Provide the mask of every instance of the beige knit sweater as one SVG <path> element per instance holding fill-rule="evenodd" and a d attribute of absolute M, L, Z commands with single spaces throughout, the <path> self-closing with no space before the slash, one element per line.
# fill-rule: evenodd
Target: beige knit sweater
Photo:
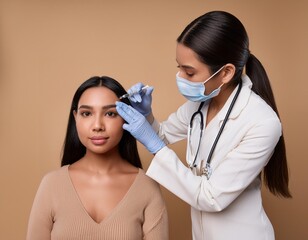
<path fill-rule="evenodd" d="M 43 179 L 40 185 L 33 203 L 28 225 L 27 240 L 68 240 L 72 239 L 77 240 L 137 240 L 141 239 L 154 240 L 164 240 L 168 239 L 168 224 L 166 208 L 160 189 L 157 183 L 145 175 L 144 171 L 140 169 L 132 185 L 124 197 L 108 217 L 107 217 L 100 223 L 96 223 L 88 214 L 82 204 L 69 177 L 68 166 L 65 166 L 46 175 Z"/>

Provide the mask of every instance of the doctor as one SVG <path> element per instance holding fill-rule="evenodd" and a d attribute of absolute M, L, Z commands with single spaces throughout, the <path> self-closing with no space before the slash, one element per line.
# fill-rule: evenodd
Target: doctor
<path fill-rule="evenodd" d="M 188 101 L 183 105 L 164 122 L 159 123 L 154 119 L 151 108 L 151 94 L 154 88 L 140 89 L 145 86 L 139 82 L 127 92 L 131 93 L 130 100 L 134 108 L 121 102 L 117 102 L 117 111 L 127 121 L 122 127 L 127 130 L 151 152 L 155 155 L 146 174 L 191 205 L 193 240 L 271 240 L 275 239 L 273 227 L 262 206 L 261 191 L 261 175 L 266 186 L 274 195 L 291 198 L 288 186 L 288 172 L 282 128 L 270 83 L 264 68 L 255 56 L 250 53 L 248 37 L 243 24 L 234 16 L 224 11 L 213 11 L 200 16 L 188 25 L 177 39 L 176 58 L 179 69 L 176 78 L 178 89 Z M 174 151 L 167 147 L 167 145 L 187 138 L 187 166 L 183 164 Z"/>

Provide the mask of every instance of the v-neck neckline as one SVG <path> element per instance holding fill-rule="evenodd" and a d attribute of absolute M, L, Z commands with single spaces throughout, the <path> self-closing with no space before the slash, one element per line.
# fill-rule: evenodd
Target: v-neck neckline
<path fill-rule="evenodd" d="M 134 180 L 129 188 L 123 197 L 109 213 L 99 222 L 95 221 L 91 216 L 87 210 L 82 202 L 78 193 L 74 185 L 69 172 L 69 165 L 66 166 L 66 171 L 69 182 L 70 185 L 73 191 L 77 201 L 80 206 L 80 207 L 82 210 L 90 220 L 90 221 L 96 225 L 101 225 L 108 221 L 121 207 L 128 197 L 129 197 L 130 193 L 136 184 L 137 181 L 141 173 L 141 169 L 139 167 L 138 172 Z"/>

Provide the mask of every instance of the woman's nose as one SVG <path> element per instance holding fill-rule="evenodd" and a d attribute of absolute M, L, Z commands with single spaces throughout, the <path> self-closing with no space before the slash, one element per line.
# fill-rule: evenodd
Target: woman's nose
<path fill-rule="evenodd" d="M 96 117 L 94 122 L 93 125 L 93 131 L 103 131 L 105 130 L 103 121 L 101 117 Z"/>

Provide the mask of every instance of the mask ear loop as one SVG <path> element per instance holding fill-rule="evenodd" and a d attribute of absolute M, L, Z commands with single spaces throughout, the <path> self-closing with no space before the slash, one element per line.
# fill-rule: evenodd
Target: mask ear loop
<path fill-rule="evenodd" d="M 205 84 L 207 82 L 219 73 L 226 65 L 223 66 L 212 75 L 202 83 Z M 220 87 L 224 84 L 223 82 L 222 85 Z"/>

